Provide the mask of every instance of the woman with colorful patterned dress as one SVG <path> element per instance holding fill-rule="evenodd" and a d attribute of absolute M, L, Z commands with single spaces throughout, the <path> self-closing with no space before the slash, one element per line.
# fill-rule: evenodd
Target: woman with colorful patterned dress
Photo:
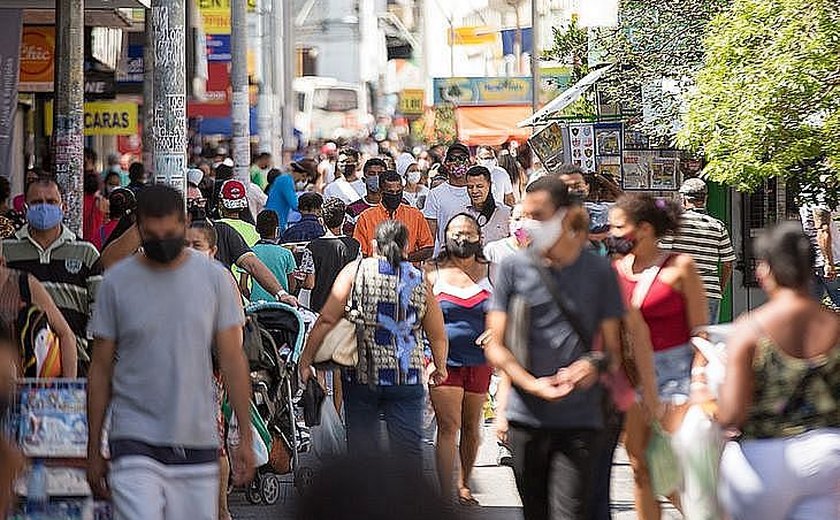
<path fill-rule="evenodd" d="M 348 447 L 351 453 L 364 455 L 380 453 L 385 450 L 379 445 L 379 417 L 383 415 L 388 429 L 389 449 L 418 470 L 422 468 L 422 419 L 424 407 L 424 333 L 429 342 L 437 368 L 431 376 L 435 382 L 446 380 L 446 339 L 442 314 L 424 274 L 405 259 L 409 233 L 404 224 L 389 219 L 375 229 L 375 256 L 351 263 L 340 273 L 316 323 L 313 327 L 301 357 L 300 374 L 304 384 L 313 374 L 312 363 L 325 337 L 345 315 L 345 307 L 352 291 L 353 307 L 358 310 L 358 366 L 342 370 Z"/>

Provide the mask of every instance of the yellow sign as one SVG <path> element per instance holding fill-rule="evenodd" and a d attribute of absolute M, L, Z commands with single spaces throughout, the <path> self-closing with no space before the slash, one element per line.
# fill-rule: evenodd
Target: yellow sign
<path fill-rule="evenodd" d="M 425 92 L 421 89 L 409 89 L 401 91 L 399 98 L 399 111 L 404 115 L 418 115 L 423 114 L 424 110 Z"/>
<path fill-rule="evenodd" d="M 224 9 L 230 11 L 231 6 L 230 4 L 230 0 L 197 0 L 196 4 L 200 10 L 209 9 Z M 255 12 L 257 7 L 257 0 L 247 0 L 247 8 L 249 12 Z"/>
<path fill-rule="evenodd" d="M 500 33 L 492 28 L 485 26 L 473 26 L 469 27 L 461 27 L 452 29 L 448 31 L 448 45 L 482 45 L 495 44 L 499 41 Z"/>
<path fill-rule="evenodd" d="M 206 9 L 201 9 L 200 12 L 202 19 L 203 27 L 205 34 L 214 35 L 229 35 L 231 32 L 231 14 L 229 9 L 208 8 Z"/>
<path fill-rule="evenodd" d="M 118 136 L 133 135 L 137 134 L 138 124 L 138 104 L 127 102 L 89 102 L 84 104 L 84 135 L 107 135 Z M 44 123 L 46 135 L 51 135 L 53 128 L 53 111 L 52 102 L 47 102 L 45 106 Z"/>

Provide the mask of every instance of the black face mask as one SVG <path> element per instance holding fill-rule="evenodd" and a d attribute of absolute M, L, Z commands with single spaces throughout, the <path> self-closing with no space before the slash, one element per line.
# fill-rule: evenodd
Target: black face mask
<path fill-rule="evenodd" d="M 181 253 L 185 246 L 185 238 L 183 235 L 179 237 L 160 239 L 155 238 L 143 240 L 142 244 L 145 255 L 151 260 L 157 263 L 166 265 L 172 263 Z"/>
<path fill-rule="evenodd" d="M 627 255 L 636 247 L 636 239 L 629 237 L 617 237 L 610 235 L 604 239 L 603 243 L 610 255 Z"/>
<path fill-rule="evenodd" d="M 392 212 L 397 210 L 401 203 L 402 199 L 402 193 L 382 193 L 382 203 L 384 207 L 388 210 Z"/>
<path fill-rule="evenodd" d="M 206 209 L 202 206 L 198 204 L 192 204 L 188 206 L 188 213 L 190 220 L 190 222 L 201 221 L 205 220 L 207 218 L 207 214 Z"/>
<path fill-rule="evenodd" d="M 446 250 L 453 256 L 457 258 L 464 259 L 474 257 L 480 252 L 482 247 L 480 241 L 469 241 L 462 239 L 447 239 L 446 244 Z"/>

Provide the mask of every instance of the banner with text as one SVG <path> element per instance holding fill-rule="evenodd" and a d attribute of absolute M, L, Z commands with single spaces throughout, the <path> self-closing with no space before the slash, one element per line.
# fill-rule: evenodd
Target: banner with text
<path fill-rule="evenodd" d="M 477 106 L 522 105 L 531 103 L 532 93 L 532 79 L 525 77 L 496 77 L 456 78 L 433 78 L 434 105 L 453 104 L 457 106 Z"/>
<path fill-rule="evenodd" d="M 84 135 L 102 135 L 123 136 L 134 135 L 138 133 L 138 104 L 131 102 L 90 102 L 84 104 Z M 48 101 L 45 105 L 44 122 L 44 130 L 47 135 L 52 135 L 53 127 L 53 103 Z"/>
<path fill-rule="evenodd" d="M 0 9 L 0 175 L 10 177 L 14 167 L 13 135 L 15 126 L 14 122 L 18 101 L 18 79 L 23 12 L 19 9 Z"/>

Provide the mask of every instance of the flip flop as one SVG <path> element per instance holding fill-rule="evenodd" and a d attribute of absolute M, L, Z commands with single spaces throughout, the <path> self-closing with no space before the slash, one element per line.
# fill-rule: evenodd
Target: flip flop
<path fill-rule="evenodd" d="M 480 505 L 478 501 L 474 497 L 470 496 L 459 496 L 458 501 L 459 505 L 465 507 L 476 507 Z"/>

